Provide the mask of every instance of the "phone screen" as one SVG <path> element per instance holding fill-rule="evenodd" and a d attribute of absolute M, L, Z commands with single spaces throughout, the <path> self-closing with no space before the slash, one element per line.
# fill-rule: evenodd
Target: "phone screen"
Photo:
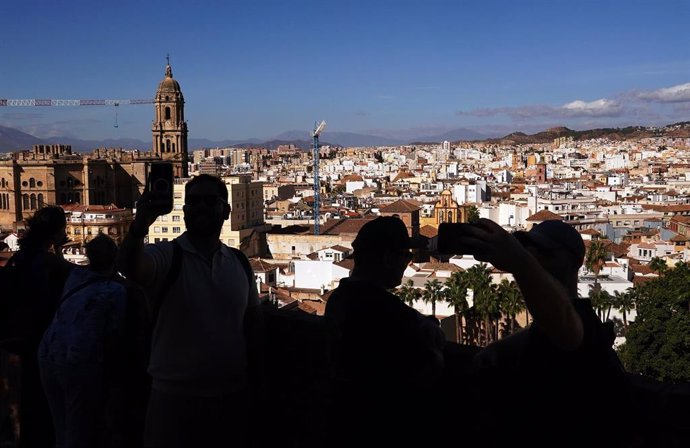
<path fill-rule="evenodd" d="M 152 163 L 150 172 L 147 181 L 147 191 L 155 197 L 157 202 L 162 202 L 165 206 L 160 210 L 163 215 L 171 212 L 173 207 L 173 169 L 172 164 L 163 162 L 155 162 L 157 163 Z"/>
<path fill-rule="evenodd" d="M 438 250 L 440 253 L 458 255 L 470 254 L 468 248 L 464 247 L 458 239 L 463 236 L 469 227 L 473 226 L 475 224 L 467 223 L 443 223 L 439 225 L 438 236 Z"/>

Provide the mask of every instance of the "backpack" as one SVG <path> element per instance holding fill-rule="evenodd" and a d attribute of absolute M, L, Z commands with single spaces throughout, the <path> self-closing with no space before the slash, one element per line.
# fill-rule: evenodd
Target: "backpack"
<path fill-rule="evenodd" d="M 25 295 L 21 290 L 21 286 L 27 278 L 26 271 L 24 264 L 19 262 L 19 257 L 15 253 L 0 270 L 0 347 L 16 354 L 20 354 L 32 327 L 31 321 L 32 309 Z"/>

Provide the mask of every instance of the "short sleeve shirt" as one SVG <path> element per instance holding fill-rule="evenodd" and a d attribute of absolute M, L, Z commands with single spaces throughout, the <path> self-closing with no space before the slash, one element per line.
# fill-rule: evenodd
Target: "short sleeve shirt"
<path fill-rule="evenodd" d="M 260 305 L 255 282 L 250 283 L 241 262 L 231 249 L 223 245 L 215 252 L 210 260 L 198 253 L 190 242 L 186 233 L 177 239 L 182 251 L 180 274 L 169 287 L 166 296 L 162 299 L 157 320 L 154 327 L 149 372 L 153 379 L 153 387 L 159 390 L 194 395 L 214 395 L 232 392 L 244 386 L 247 363 L 243 324 L 246 308 Z M 157 297 L 172 264 L 173 242 L 164 242 L 146 246 L 145 250 L 153 262 L 154 272 L 149 285 L 150 297 Z"/>

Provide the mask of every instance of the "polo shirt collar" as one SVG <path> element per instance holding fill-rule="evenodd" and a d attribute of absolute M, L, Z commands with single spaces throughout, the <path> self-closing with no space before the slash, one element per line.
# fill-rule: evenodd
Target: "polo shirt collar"
<path fill-rule="evenodd" d="M 182 249 L 186 251 L 191 253 L 198 254 L 198 252 L 189 240 L 188 236 L 186 231 L 176 239 Z M 224 257 L 228 258 L 232 257 L 230 248 L 221 242 L 220 252 Z"/>

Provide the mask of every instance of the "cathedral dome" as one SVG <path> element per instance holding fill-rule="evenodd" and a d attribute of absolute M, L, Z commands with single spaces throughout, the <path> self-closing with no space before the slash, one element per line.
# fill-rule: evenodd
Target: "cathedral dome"
<path fill-rule="evenodd" d="M 158 92 L 181 93 L 181 89 L 179 84 L 176 80 L 172 78 L 172 70 L 170 65 L 167 65 L 166 68 L 165 78 L 161 81 L 158 88 Z"/>

